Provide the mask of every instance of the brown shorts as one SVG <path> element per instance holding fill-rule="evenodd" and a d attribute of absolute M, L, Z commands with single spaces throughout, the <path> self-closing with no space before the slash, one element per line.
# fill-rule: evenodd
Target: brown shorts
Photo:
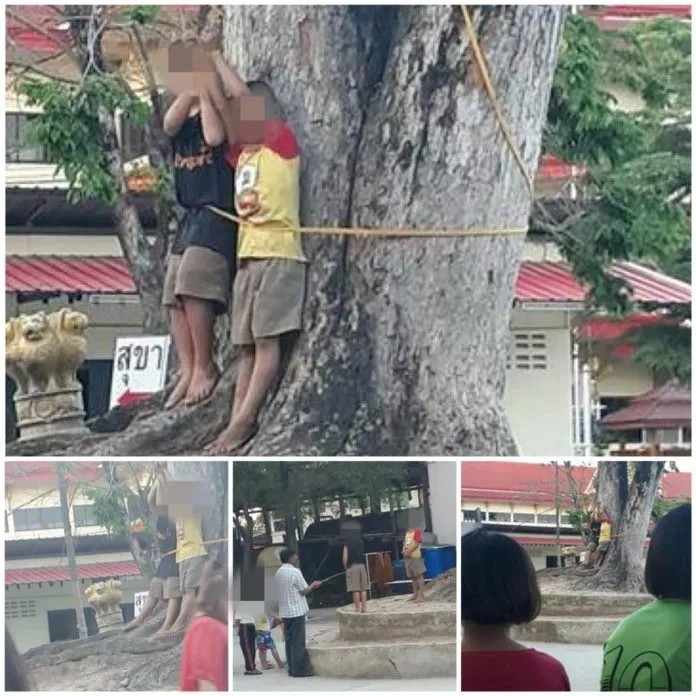
<path fill-rule="evenodd" d="M 205 247 L 190 246 L 180 255 L 170 255 L 164 281 L 163 296 L 163 306 L 181 307 L 181 297 L 190 297 L 213 302 L 217 313 L 225 312 L 229 302 L 230 282 L 230 268 L 224 256 Z"/>
<path fill-rule="evenodd" d="M 289 259 L 245 259 L 240 261 L 234 283 L 233 298 L 232 341 L 234 345 L 253 345 L 256 339 L 273 337 L 301 329 L 306 277 L 306 263 Z"/>
<path fill-rule="evenodd" d="M 422 558 L 405 558 L 405 566 L 406 574 L 409 579 L 415 579 L 425 574 L 426 568 Z"/>
<path fill-rule="evenodd" d="M 204 568 L 207 561 L 207 556 L 198 556 L 179 562 L 179 584 L 182 592 L 187 592 L 198 589 Z"/>
<path fill-rule="evenodd" d="M 347 569 L 346 578 L 347 591 L 348 593 L 367 591 L 369 588 L 367 574 L 364 564 L 360 563 L 361 564 L 356 564 Z"/>
<path fill-rule="evenodd" d="M 179 588 L 179 578 L 177 577 L 164 578 L 158 577 L 154 577 L 149 588 L 149 593 L 153 598 L 167 600 L 181 597 L 181 592 Z"/>

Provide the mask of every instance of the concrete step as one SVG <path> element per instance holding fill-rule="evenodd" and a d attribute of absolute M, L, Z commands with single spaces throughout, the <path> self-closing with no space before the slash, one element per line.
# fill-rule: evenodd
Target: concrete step
<path fill-rule="evenodd" d="M 624 617 L 610 616 L 573 617 L 563 616 L 541 616 L 530 624 L 515 627 L 512 632 L 514 640 L 577 644 L 603 644 L 618 626 Z"/>
<path fill-rule="evenodd" d="M 351 605 L 337 610 L 338 623 L 341 637 L 348 641 L 361 641 L 382 640 L 386 635 L 391 639 L 450 636 L 453 640 L 456 635 L 457 616 L 456 611 L 456 603 L 428 601 L 417 603 L 409 601 L 407 597 L 388 597 L 367 602 L 367 613 L 355 612 Z"/>
<path fill-rule="evenodd" d="M 317 634 L 308 642 L 307 647 L 315 674 L 325 677 L 362 679 L 414 679 L 434 677 L 456 677 L 457 653 L 457 644 L 455 635 L 405 638 L 395 638 L 385 633 L 383 639 L 363 640 L 345 640 L 338 629 L 334 628 Z"/>
<path fill-rule="evenodd" d="M 543 593 L 541 617 L 548 617 L 566 616 L 571 617 L 625 617 L 654 600 L 651 595 L 645 594 L 609 593 L 599 592 L 574 592 L 572 593 Z"/>

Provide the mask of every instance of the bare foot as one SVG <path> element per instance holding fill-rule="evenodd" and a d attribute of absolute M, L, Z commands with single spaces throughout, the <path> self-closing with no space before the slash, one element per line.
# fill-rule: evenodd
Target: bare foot
<path fill-rule="evenodd" d="M 278 666 L 280 669 L 284 669 L 286 667 L 287 663 L 281 660 L 278 664 Z"/>
<path fill-rule="evenodd" d="M 219 379 L 219 373 L 217 368 L 214 363 L 211 363 L 206 370 L 194 369 L 186 394 L 184 401 L 184 405 L 189 406 L 202 402 L 212 394 L 216 386 Z"/>
<path fill-rule="evenodd" d="M 265 670 L 269 670 L 273 669 L 273 665 L 269 663 L 269 664 L 264 665 L 261 667 Z"/>
<path fill-rule="evenodd" d="M 191 374 L 182 373 L 179 377 L 176 385 L 165 403 L 164 408 L 167 410 L 171 409 L 178 405 L 183 400 L 187 393 L 191 379 Z"/>
<path fill-rule="evenodd" d="M 257 427 L 256 423 L 244 423 L 240 421 L 232 421 L 225 430 L 222 431 L 215 441 L 204 448 L 203 453 L 209 456 L 213 456 L 232 453 L 244 446 L 256 433 Z"/>
<path fill-rule="evenodd" d="M 136 621 L 132 621 L 123 628 L 123 632 L 126 633 L 130 632 L 140 627 L 142 625 Z"/>

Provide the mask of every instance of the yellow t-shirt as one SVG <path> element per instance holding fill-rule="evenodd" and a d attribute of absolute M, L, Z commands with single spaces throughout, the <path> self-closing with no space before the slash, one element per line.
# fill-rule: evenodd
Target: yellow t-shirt
<path fill-rule="evenodd" d="M 416 540 L 421 538 L 420 530 L 411 529 L 407 531 L 404 538 L 403 555 L 409 558 L 421 558 L 421 542 Z M 408 549 L 411 549 L 411 553 L 407 556 Z"/>
<path fill-rule="evenodd" d="M 271 624 L 269 620 L 268 616 L 263 615 L 255 617 L 255 626 L 257 631 L 264 632 L 271 632 Z"/>
<path fill-rule="evenodd" d="M 607 522 L 603 522 L 600 528 L 599 542 L 609 542 L 611 539 L 611 525 Z"/>
<path fill-rule="evenodd" d="M 239 217 L 254 224 L 240 224 L 238 236 L 238 259 L 258 259 L 279 258 L 306 261 L 301 242 L 299 211 L 300 203 L 300 160 L 297 140 L 288 125 L 281 121 L 270 121 L 265 124 L 264 144 L 251 146 L 235 145 L 228 150 L 228 160 L 235 169 L 235 206 Z"/>
<path fill-rule="evenodd" d="M 196 557 L 206 555 L 206 550 L 203 542 L 200 522 L 188 517 L 177 521 L 176 525 L 177 537 L 177 542 L 176 559 L 177 563 Z"/>

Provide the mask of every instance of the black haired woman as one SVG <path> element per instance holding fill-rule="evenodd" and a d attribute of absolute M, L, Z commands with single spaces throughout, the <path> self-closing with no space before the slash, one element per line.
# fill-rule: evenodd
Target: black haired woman
<path fill-rule="evenodd" d="M 659 521 L 652 536 L 645 567 L 645 585 L 655 600 L 624 619 L 605 644 L 601 684 L 601 691 L 691 691 L 691 504 L 685 504 L 673 510 Z"/>
<path fill-rule="evenodd" d="M 532 622 L 541 610 L 541 597 L 534 568 L 526 552 L 515 540 L 502 534 L 477 529 L 461 538 L 461 616 L 463 624 L 463 637 L 461 657 L 461 691 L 570 691 L 569 679 L 563 665 L 551 656 L 527 647 L 513 640 L 509 635 L 512 626 Z"/>

